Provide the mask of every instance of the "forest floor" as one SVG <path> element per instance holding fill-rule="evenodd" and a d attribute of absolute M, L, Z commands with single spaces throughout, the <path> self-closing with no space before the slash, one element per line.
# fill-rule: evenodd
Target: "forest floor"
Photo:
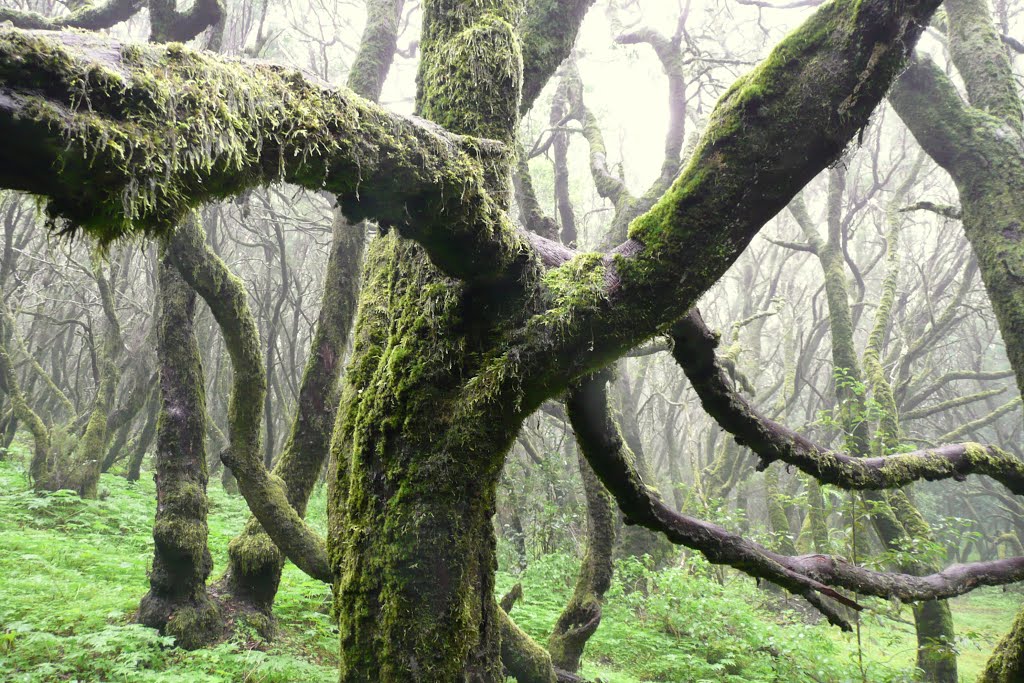
<path fill-rule="evenodd" d="M 194 652 L 181 652 L 152 630 L 132 623 L 132 615 L 145 591 L 152 552 L 153 482 L 149 473 L 136 485 L 117 475 L 102 476 L 103 499 L 83 502 L 68 491 L 38 497 L 30 491 L 23 464 L 28 453 L 16 448 L 8 461 L 0 461 L 0 681 L 251 682 L 336 681 L 337 636 L 328 613 L 330 588 L 287 566 L 276 606 L 281 635 L 269 644 L 242 632 L 218 646 Z M 803 614 L 780 605 L 782 597 L 757 589 L 752 581 L 729 575 L 723 586 L 715 569 L 692 557 L 685 566 L 652 571 L 636 560 L 620 562 L 601 626 L 589 645 L 582 674 L 605 683 L 673 682 L 816 683 L 911 681 L 914 645 L 912 628 L 881 613 L 909 622 L 909 612 L 881 603 L 862 623 L 863 670 L 858 662 L 856 638 L 821 624 L 807 624 Z M 988 589 L 954 600 L 962 681 L 973 681 L 998 638 L 1007 630 L 1022 596 Z M 518 623 L 542 642 L 571 590 L 576 562 L 564 553 L 537 558 L 522 575 L 499 572 L 498 589 L 504 592 L 517 580 L 523 583 L 525 597 L 512 612 Z M 241 529 L 246 517 L 245 502 L 212 483 L 210 501 L 210 545 L 217 575 L 225 567 L 227 542 Z M 324 492 L 319 490 L 310 505 L 312 524 L 324 528 Z"/>

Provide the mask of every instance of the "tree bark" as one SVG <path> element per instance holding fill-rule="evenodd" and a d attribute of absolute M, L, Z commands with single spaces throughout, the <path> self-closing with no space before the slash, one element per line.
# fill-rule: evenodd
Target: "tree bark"
<path fill-rule="evenodd" d="M 149 591 L 142 599 L 138 614 L 139 622 L 175 637 L 177 645 L 190 649 L 200 647 L 217 639 L 222 629 L 222 617 L 219 609 L 206 593 L 206 580 L 212 568 L 212 560 L 207 545 L 207 474 L 204 442 L 206 414 L 202 362 L 193 328 L 196 294 L 184 281 L 169 258 L 165 254 L 160 260 L 159 288 L 158 341 L 161 405 L 157 431 L 156 475 L 158 496 L 154 538 L 155 544 Z"/>

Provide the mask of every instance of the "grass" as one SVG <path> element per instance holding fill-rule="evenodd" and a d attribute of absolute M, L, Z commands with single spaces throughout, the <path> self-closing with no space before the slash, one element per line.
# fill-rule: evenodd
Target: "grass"
<path fill-rule="evenodd" d="M 337 681 L 337 639 L 324 606 L 329 597 L 329 587 L 304 575 L 290 565 L 286 568 L 277 605 L 281 637 L 270 646 L 245 632 L 213 648 L 190 653 L 167 647 L 171 642 L 150 629 L 131 623 L 132 616 L 148 586 L 147 572 L 152 558 L 152 520 L 156 503 L 153 479 L 145 474 L 140 482 L 132 485 L 118 475 L 102 475 L 101 487 L 106 495 L 103 500 L 83 501 L 70 492 L 59 492 L 40 497 L 31 492 L 17 453 L 12 460 L 0 464 L 0 681 L 21 681 L 242 682 Z M 210 545 L 216 573 L 225 567 L 227 542 L 244 526 L 247 510 L 241 498 L 227 495 L 217 483 L 210 490 Z M 312 522 L 323 530 L 323 514 L 312 513 Z M 311 510 L 324 511 L 323 497 L 311 504 Z"/>
<path fill-rule="evenodd" d="M 276 606 L 281 636 L 272 643 L 263 643 L 252 633 L 240 633 L 216 647 L 194 652 L 181 652 L 154 631 L 132 623 L 132 615 L 146 589 L 152 550 L 151 528 L 155 494 L 151 476 L 134 485 L 115 475 L 102 476 L 103 500 L 83 501 L 67 491 L 41 496 L 32 493 L 24 473 L 24 452 L 18 449 L 0 465 L 0 681 L 252 682 L 333 681 L 337 678 L 337 636 L 327 612 L 329 588 L 287 566 Z M 691 557 L 685 566 L 653 571 L 636 559 L 620 562 L 601 626 L 588 647 L 583 674 L 606 683 L 686 682 L 881 683 L 911 680 L 914 651 L 912 627 L 888 617 L 910 618 L 882 602 L 862 625 L 865 676 L 858 669 L 855 639 L 824 625 L 808 623 L 803 613 L 789 609 L 779 595 L 758 589 L 752 581 L 734 576 L 721 585 L 704 562 Z M 499 592 L 521 580 L 526 595 L 512 612 L 519 625 L 543 642 L 571 590 L 576 565 L 571 556 L 555 553 L 536 559 L 521 576 L 499 571 Z M 954 601 L 962 680 L 973 681 L 997 639 L 1006 631 L 1021 600 L 1017 594 L 985 589 Z M 227 542 L 243 527 L 247 512 L 243 501 L 211 484 L 210 545 L 217 575 L 225 567 Z M 310 506 L 312 525 L 324 530 L 324 493 L 318 490 Z"/>
<path fill-rule="evenodd" d="M 809 616 L 800 601 L 758 588 L 754 581 L 733 574 L 722 586 L 709 566 L 701 558 L 690 558 L 685 566 L 652 571 L 634 559 L 619 561 L 615 581 L 608 595 L 601 625 L 589 644 L 583 673 L 604 683 L 690 682 L 871 683 L 914 681 L 916 644 L 909 607 L 900 607 L 873 600 L 861 623 L 863 675 L 860 666 L 855 634 L 845 634 Z M 1023 599 L 1019 594 L 995 589 L 982 589 L 951 601 L 958 635 L 959 671 L 961 681 L 975 682 L 995 644 L 1009 628 Z M 542 643 L 571 592 L 575 562 L 564 555 L 550 555 L 533 562 L 520 577 L 499 573 L 498 590 L 507 590 L 516 581 L 522 581 L 525 598 L 512 612 L 518 624 Z"/>

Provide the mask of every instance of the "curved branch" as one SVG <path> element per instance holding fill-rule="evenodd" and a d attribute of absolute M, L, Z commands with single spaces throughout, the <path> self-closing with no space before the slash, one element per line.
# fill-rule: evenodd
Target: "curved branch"
<path fill-rule="evenodd" d="M 131 18 L 146 5 L 146 0 L 112 0 L 102 5 L 86 5 L 64 16 L 51 18 L 35 12 L 25 12 L 10 8 L 0 8 L 0 24 L 8 22 L 18 29 L 47 30 L 79 29 L 96 31 L 110 28 Z"/>
<path fill-rule="evenodd" d="M 923 576 L 872 571 L 849 563 L 839 558 L 819 554 L 793 557 L 775 553 L 718 525 L 686 516 L 669 509 L 642 480 L 631 462 L 632 458 L 611 415 L 605 384 L 607 375 L 581 382 L 581 390 L 569 397 L 567 409 L 578 416 L 580 444 L 587 444 L 583 452 L 595 472 L 612 494 L 629 522 L 662 533 L 674 543 L 698 550 L 712 563 L 729 565 L 751 576 L 768 580 L 800 595 L 816 592 L 856 609 L 863 608 L 829 586 L 840 587 L 860 594 L 905 601 L 935 600 L 956 596 L 986 585 L 1003 585 L 1024 579 L 1024 557 L 996 561 L 954 565 L 934 574 Z M 812 603 L 819 598 L 811 595 Z"/>
<path fill-rule="evenodd" d="M 0 8 L 0 24 L 9 22 L 15 28 L 31 30 L 60 30 L 73 29 L 97 31 L 108 29 L 133 17 L 148 5 L 150 12 L 152 30 L 151 39 L 155 42 L 184 42 L 191 39 L 221 19 L 224 9 L 219 0 L 198 0 L 186 12 L 177 12 L 175 0 L 112 0 L 100 6 L 86 4 L 67 15 L 51 18 L 35 12 L 25 12 L 9 8 Z"/>
<path fill-rule="evenodd" d="M 229 447 L 221 457 L 238 480 L 239 488 L 252 513 L 283 553 L 308 575 L 329 583 L 333 580 L 324 541 L 305 522 L 288 501 L 286 487 L 281 479 L 267 471 L 261 458 L 260 437 L 263 402 L 266 386 L 258 329 L 249 308 L 243 284 L 207 245 L 202 230 L 193 219 L 182 224 L 169 241 L 168 253 L 185 280 L 206 302 L 220 327 L 233 367 L 233 383 L 229 404 Z"/>
<path fill-rule="evenodd" d="M 986 475 L 998 481 L 1015 494 L 1024 496 L 1024 463 L 998 448 L 971 443 L 945 445 L 936 448 L 883 457 L 857 458 L 820 446 L 794 431 L 763 416 L 731 387 L 727 375 L 715 355 L 716 337 L 705 325 L 698 312 L 694 311 L 673 327 L 673 355 L 688 377 L 706 410 L 724 430 L 734 435 L 738 443 L 752 449 L 761 461 L 760 470 L 777 460 L 793 465 L 823 483 L 846 489 L 869 490 L 898 488 L 918 480 L 964 479 L 968 474 Z"/>
<path fill-rule="evenodd" d="M 768 556 L 768 551 L 714 524 L 684 516 L 668 508 L 641 478 L 633 463 L 633 455 L 624 441 L 612 414 L 606 389 L 607 373 L 602 372 L 581 381 L 578 388 L 567 396 L 566 407 L 575 428 L 578 442 L 585 458 L 614 498 L 630 524 L 638 524 L 653 531 L 661 532 L 674 543 L 698 550 L 714 563 L 731 565 L 753 576 L 768 579 L 798 594 L 816 590 L 854 609 L 861 609 L 860 605 L 821 583 L 786 568 Z"/>

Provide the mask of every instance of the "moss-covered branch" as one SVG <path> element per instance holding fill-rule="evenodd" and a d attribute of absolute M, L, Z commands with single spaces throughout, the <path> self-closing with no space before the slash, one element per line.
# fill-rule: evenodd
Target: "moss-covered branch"
<path fill-rule="evenodd" d="M 934 0 L 893 3 L 883 0 L 837 0 L 826 5 L 787 37 L 758 68 L 739 80 L 721 99 L 692 158 L 670 189 L 653 208 L 630 225 L 630 239 L 609 255 L 580 255 L 545 274 L 550 296 L 548 309 L 536 316 L 523 339 L 506 354 L 539 381 L 538 395 L 529 394 L 538 403 L 593 367 L 607 363 L 683 316 L 697 300 L 725 272 L 763 225 L 783 208 L 811 178 L 835 161 L 878 105 L 939 2 Z M 807 133 L 794 138 L 793 129 Z"/>
<path fill-rule="evenodd" d="M 987 475 L 1000 482 L 1015 494 L 1024 495 L 1024 463 L 998 448 L 971 443 L 947 445 L 903 454 L 866 458 L 852 456 L 820 446 L 792 430 L 763 416 L 731 387 L 727 374 L 715 355 L 716 338 L 697 313 L 693 312 L 673 328 L 673 356 L 686 373 L 707 412 L 741 444 L 751 448 L 761 460 L 762 468 L 777 460 L 796 466 L 822 483 L 855 490 L 874 490 L 898 488 L 919 480 L 962 479 L 970 474 Z"/>
<path fill-rule="evenodd" d="M 729 565 L 751 576 L 768 580 L 802 596 L 814 591 L 859 610 L 859 605 L 829 586 L 844 588 L 860 594 L 907 601 L 934 600 L 956 596 L 985 585 L 1003 585 L 1024 579 L 1024 557 L 951 566 L 939 572 L 923 576 L 872 571 L 828 555 L 785 556 L 771 551 L 720 526 L 680 514 L 666 506 L 638 475 L 611 414 L 602 376 L 582 383 L 582 390 L 574 395 L 577 404 L 571 408 L 583 417 L 577 436 L 586 446 L 583 452 L 630 522 L 662 533 L 674 543 L 698 550 L 713 563 Z"/>
<path fill-rule="evenodd" d="M 524 114 L 529 110 L 555 70 L 569 55 L 575 41 L 578 30 L 588 10 L 594 4 L 594 0 L 527 0 L 525 13 L 519 27 L 522 45 L 523 71 L 522 97 L 519 110 Z"/>
<path fill-rule="evenodd" d="M 1019 217 L 1024 214 L 1024 156 L 1017 141 L 1019 134 L 1007 119 L 964 102 L 949 78 L 929 59 L 920 59 L 900 77 L 890 96 L 893 107 L 927 153 L 951 175 L 959 190 L 964 231 L 974 251 L 1019 388 L 1024 392 L 1024 232 Z M 975 93 L 981 102 L 989 102 L 990 96 Z M 1007 87 L 1015 93 L 1016 86 L 1012 79 Z M 968 70 L 965 79 L 974 72 Z"/>
<path fill-rule="evenodd" d="M 225 10 L 219 0 L 199 0 L 183 13 L 176 10 L 176 0 L 111 0 L 103 4 L 81 3 L 68 14 L 57 17 L 48 17 L 38 13 L 7 8 L 0 8 L 0 24 L 8 22 L 13 26 L 20 29 L 56 31 L 70 29 L 97 31 L 108 29 L 131 18 L 148 5 L 152 28 L 151 39 L 156 42 L 188 41 L 220 20 Z"/>
<path fill-rule="evenodd" d="M 146 4 L 145 0 L 112 0 L 99 6 L 87 2 L 67 15 L 51 18 L 35 12 L 22 11 L 10 8 L 0 8 L 0 24 L 7 22 L 20 29 L 44 30 L 78 29 L 91 30 L 100 30 L 110 28 L 129 19 L 139 12 Z"/>
<path fill-rule="evenodd" d="M 191 207 L 266 183 L 284 181 L 336 194 L 350 219 L 372 217 L 423 243 L 437 265 L 451 275 L 468 279 L 512 277 L 529 262 L 529 247 L 484 188 L 486 175 L 494 175 L 507 157 L 505 145 L 453 135 L 425 121 L 393 115 L 349 92 L 315 84 L 294 70 L 262 64 L 247 64 L 189 50 L 181 46 L 120 45 L 102 37 L 70 33 L 35 33 L 0 27 L 0 135 L 9 142 L 0 149 L 0 186 L 27 191 L 47 198 L 50 215 L 67 221 L 65 229 L 82 227 L 105 242 L 130 233 L 168 232 Z"/>
<path fill-rule="evenodd" d="M 221 457 L 238 479 L 239 489 L 253 514 L 284 554 L 310 576 L 330 583 L 331 577 L 324 541 L 308 526 L 289 502 L 286 487 L 280 478 L 269 474 L 262 461 L 260 431 L 266 386 L 258 328 L 248 305 L 246 292 L 242 283 L 207 245 L 202 229 L 193 221 L 187 221 L 173 234 L 168 245 L 168 253 L 187 283 L 205 300 L 221 329 L 233 367 L 233 382 L 229 406 L 229 447 Z"/>
<path fill-rule="evenodd" d="M 301 516 L 305 515 L 306 506 L 327 456 L 337 407 L 340 369 L 355 311 L 365 234 L 363 227 L 349 224 L 340 214 L 336 214 L 331 249 L 325 275 L 323 297 L 299 391 L 298 404 L 290 433 L 271 475 L 285 481 L 288 504 Z M 273 543 L 256 518 L 250 518 L 243 531 L 229 546 L 230 565 L 227 582 L 233 594 L 248 600 L 268 614 L 279 584 L 285 556 Z"/>

